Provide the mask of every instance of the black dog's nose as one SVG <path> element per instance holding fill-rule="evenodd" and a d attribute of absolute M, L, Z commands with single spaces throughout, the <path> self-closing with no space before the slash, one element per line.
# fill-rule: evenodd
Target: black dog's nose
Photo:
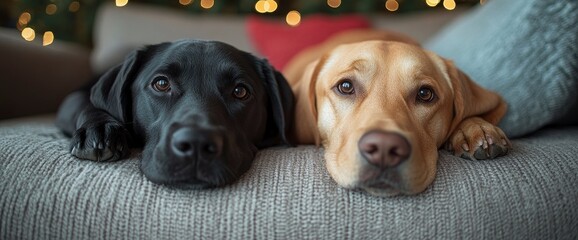
<path fill-rule="evenodd" d="M 196 156 L 204 158 L 211 158 L 221 155 L 223 144 L 223 136 L 213 131 L 200 129 L 189 127 L 182 127 L 174 132 L 172 136 L 172 149 L 175 154 L 182 157 L 191 157 Z"/>
<path fill-rule="evenodd" d="M 358 147 L 362 156 L 363 156 L 366 161 L 375 166 L 382 168 L 394 167 L 408 159 L 411 151 L 411 147 L 406 138 L 396 133 L 381 131 L 371 131 L 362 136 L 358 143 Z"/>

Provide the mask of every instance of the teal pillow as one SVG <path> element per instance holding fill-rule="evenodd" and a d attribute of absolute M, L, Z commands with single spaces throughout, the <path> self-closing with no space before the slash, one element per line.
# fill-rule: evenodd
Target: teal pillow
<path fill-rule="evenodd" d="M 570 109 L 576 109 L 578 86 L 578 0 L 491 0 L 487 4 L 478 6 L 469 13 L 454 22 L 427 43 L 425 47 L 455 62 L 457 66 L 483 87 L 497 92 L 502 95 L 508 104 L 508 111 L 499 124 L 509 137 L 518 137 L 529 133 L 549 124 L 560 122 L 578 124 L 578 114 Z"/>

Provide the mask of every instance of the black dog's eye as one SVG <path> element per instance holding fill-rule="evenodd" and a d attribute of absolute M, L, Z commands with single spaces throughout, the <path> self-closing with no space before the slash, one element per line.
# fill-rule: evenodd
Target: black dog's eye
<path fill-rule="evenodd" d="M 350 95 L 355 93 L 355 90 L 353 84 L 348 80 L 344 80 L 338 84 L 337 89 L 339 92 L 340 93 L 344 95 Z"/>
<path fill-rule="evenodd" d="M 157 77 L 153 80 L 152 85 L 153 89 L 158 92 L 168 92 L 171 88 L 170 82 L 169 81 L 166 77 L 162 76 L 158 77 Z"/>
<path fill-rule="evenodd" d="M 233 96 L 238 99 L 243 100 L 247 99 L 249 97 L 249 93 L 248 89 L 244 86 L 240 84 L 236 86 L 233 91 Z"/>
<path fill-rule="evenodd" d="M 417 100 L 421 102 L 427 103 L 432 102 L 435 98 L 435 94 L 433 90 L 429 87 L 422 87 L 418 90 L 417 95 Z"/>

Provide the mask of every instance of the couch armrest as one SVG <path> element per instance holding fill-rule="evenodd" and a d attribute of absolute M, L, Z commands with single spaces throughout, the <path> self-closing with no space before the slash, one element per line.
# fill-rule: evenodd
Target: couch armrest
<path fill-rule="evenodd" d="M 45 113 L 55 112 L 59 104 L 66 95 L 86 82 L 91 78 L 90 60 L 90 50 L 69 43 L 57 42 L 45 47 L 38 41 L 30 42 L 24 41 L 17 30 L 0 28 L 0 71 L 1 75 L 0 80 L 0 119 Z M 38 34 L 37 39 L 41 39 L 42 35 Z"/>

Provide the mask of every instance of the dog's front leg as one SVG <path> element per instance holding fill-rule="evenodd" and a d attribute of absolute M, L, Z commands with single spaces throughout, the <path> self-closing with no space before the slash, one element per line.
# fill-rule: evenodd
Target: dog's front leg
<path fill-rule="evenodd" d="M 81 159 L 97 161 L 113 161 L 118 160 L 126 156 L 129 152 L 129 148 L 130 134 L 123 124 L 105 111 L 95 108 L 89 100 L 89 96 L 87 92 L 78 91 L 68 96 L 60 107 L 57 118 L 56 125 L 62 129 L 65 134 L 71 136 L 70 149 L 71 154 Z"/>

